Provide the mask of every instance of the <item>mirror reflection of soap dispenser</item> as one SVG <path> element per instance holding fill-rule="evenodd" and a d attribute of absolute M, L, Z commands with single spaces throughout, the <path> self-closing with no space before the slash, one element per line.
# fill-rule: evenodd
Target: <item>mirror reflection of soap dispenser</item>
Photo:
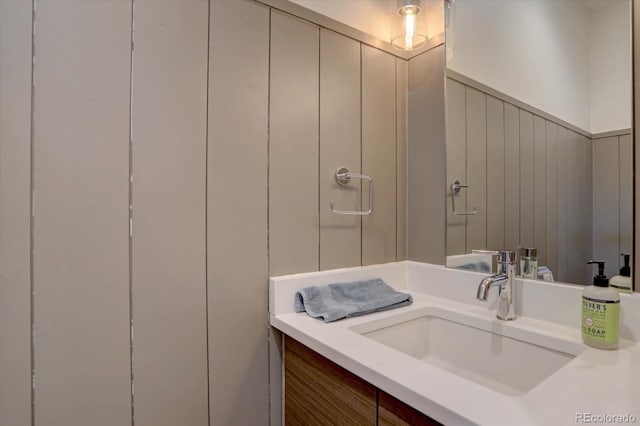
<path fill-rule="evenodd" d="M 610 282 L 610 286 L 620 292 L 627 293 L 631 293 L 631 269 L 629 264 L 630 262 L 630 255 L 625 253 L 620 253 L 624 260 L 624 266 L 620 270 L 619 274 L 611 278 Z"/>
<path fill-rule="evenodd" d="M 598 265 L 598 273 L 593 279 L 593 285 L 585 287 L 582 294 L 582 319 L 581 323 L 582 333 L 582 339 L 585 344 L 598 349 L 617 349 L 619 341 L 620 296 L 617 291 L 609 286 L 609 281 L 604 272 L 604 261 L 592 261 L 587 263 Z"/>

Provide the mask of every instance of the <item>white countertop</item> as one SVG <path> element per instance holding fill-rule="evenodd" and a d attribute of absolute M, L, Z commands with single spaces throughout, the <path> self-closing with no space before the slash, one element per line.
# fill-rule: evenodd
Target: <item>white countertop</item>
<path fill-rule="evenodd" d="M 551 339 L 561 339 L 575 345 L 582 345 L 578 321 L 575 327 L 520 315 L 516 320 L 508 323 L 495 318 L 495 308 L 480 302 L 463 303 L 470 287 L 477 287 L 479 274 L 446 270 L 438 266 L 402 262 L 392 264 L 297 275 L 272 279 L 270 285 L 271 325 L 372 384 L 446 425 L 575 425 L 578 413 L 597 415 L 633 415 L 640 424 L 640 345 L 630 340 L 622 340 L 619 350 L 605 351 L 585 347 L 584 351 L 524 395 L 512 396 L 500 393 L 374 341 L 350 329 L 354 326 L 412 311 L 432 307 L 443 308 L 482 320 L 495 322 L 495 326 L 507 331 L 513 336 L 532 330 Z M 293 312 L 293 295 L 297 289 L 311 285 L 376 277 L 382 277 L 387 283 L 400 290 L 409 291 L 415 299 L 411 306 L 325 324 L 304 314 Z M 547 285 L 538 296 L 528 286 L 534 284 L 539 291 L 540 282 L 524 283 L 517 285 L 522 294 L 532 299 L 529 303 L 520 301 L 520 312 L 536 313 L 542 302 L 532 298 L 555 298 L 554 287 L 560 288 L 566 298 L 577 298 L 571 308 L 564 303 L 564 310 L 576 310 L 579 315 L 569 314 L 564 321 L 572 323 L 580 314 L 579 290 L 566 286 Z M 640 310 L 639 296 L 625 297 L 622 308 L 628 320 L 636 320 Z M 436 297 L 431 286 L 447 286 L 445 293 L 453 291 L 451 298 Z M 622 327 L 626 337 L 638 335 L 640 324 Z M 442 277 L 450 277 L 461 285 L 443 282 Z M 563 313 L 554 311 L 550 317 L 563 319 Z"/>

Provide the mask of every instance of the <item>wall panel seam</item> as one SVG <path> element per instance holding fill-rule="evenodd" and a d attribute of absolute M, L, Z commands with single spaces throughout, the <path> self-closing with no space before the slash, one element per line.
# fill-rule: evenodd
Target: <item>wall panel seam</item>
<path fill-rule="evenodd" d="M 34 258 L 35 260 L 34 246 L 35 206 L 34 202 L 35 192 L 35 164 L 34 160 L 35 146 L 35 126 L 34 122 L 35 106 L 35 82 L 36 28 L 35 24 L 36 16 L 36 0 L 32 0 L 31 29 L 31 54 L 32 58 L 31 67 L 31 83 L 30 87 L 31 91 L 30 120 L 30 194 L 29 203 L 30 217 L 29 246 L 30 250 L 29 269 L 30 301 L 30 334 L 31 340 L 30 344 L 31 392 L 30 416 L 31 426 L 35 426 L 35 326 L 35 312 L 34 307 L 35 299 Z"/>
<path fill-rule="evenodd" d="M 270 98 L 271 92 L 271 36 L 272 14 L 273 9 L 270 6 L 269 11 L 269 40 L 268 47 L 267 82 L 268 80 L 267 89 L 267 151 L 267 175 L 266 177 L 267 203 L 267 272 L 269 277 L 271 276 L 270 271 L 271 266 L 270 261 L 269 236 L 270 238 L 270 211 L 269 207 L 270 201 L 270 187 L 269 183 L 270 173 L 270 141 L 271 107 L 271 102 Z"/>
<path fill-rule="evenodd" d="M 395 205 L 396 203 L 395 214 L 396 218 L 395 223 L 395 256 L 396 262 L 398 259 L 398 166 L 398 122 L 397 118 L 398 106 L 398 69 L 397 60 L 394 60 L 394 69 L 395 107 L 395 151 L 394 149 L 395 156 L 394 160 L 395 168 Z"/>
<path fill-rule="evenodd" d="M 317 62 L 318 96 L 317 119 L 318 124 L 317 147 L 318 156 L 317 157 L 317 166 L 318 178 L 317 182 L 318 216 L 318 225 L 317 229 L 318 235 L 318 250 L 317 254 L 318 258 L 318 270 L 322 270 L 321 257 L 321 207 L 321 181 L 322 177 L 321 166 L 321 87 L 322 83 L 321 76 L 321 27 L 317 27 L 318 37 L 318 45 Z"/>
<path fill-rule="evenodd" d="M 484 223 L 485 233 L 485 243 L 483 248 L 487 250 L 489 238 L 489 220 L 488 211 L 489 201 L 488 197 L 489 191 L 489 167 L 485 167 L 485 191 L 484 195 L 485 201 L 485 219 Z M 485 164 L 489 164 L 488 159 L 489 161 L 488 145 L 489 147 L 489 136 L 488 132 L 489 126 L 488 101 L 488 96 L 484 93 L 485 113 Z"/>
<path fill-rule="evenodd" d="M 130 360 L 130 383 L 131 425 L 135 426 L 134 383 L 134 344 L 133 339 L 134 335 L 133 300 L 133 88 L 134 54 L 135 0 L 131 0 L 130 51 L 129 92 L 129 141 L 128 200 L 129 204 L 127 207 L 129 218 L 128 254 L 129 282 L 129 316 Z"/>
<path fill-rule="evenodd" d="M 465 128 L 464 146 L 465 158 L 465 165 L 464 169 L 465 175 L 465 182 L 467 185 L 469 184 L 468 179 L 469 178 L 468 173 L 468 112 L 467 86 L 464 86 L 464 106 Z M 468 241 L 468 220 L 467 216 L 463 216 L 464 221 L 465 237 L 465 253 L 469 252 Z M 465 207 L 468 208 L 468 195 L 466 190 L 465 193 Z"/>
<path fill-rule="evenodd" d="M 503 170 L 506 170 L 503 174 L 504 178 L 503 177 L 502 193 L 503 199 L 506 200 L 506 194 L 507 190 L 506 169 L 507 162 L 506 147 L 507 142 L 506 123 L 506 105 L 504 100 L 501 105 L 502 106 L 503 120 L 502 126 L 503 128 L 503 147 L 505 154 L 503 160 Z M 503 221 L 504 245 L 504 249 L 507 249 L 506 245 L 507 243 L 507 205 L 506 201 L 505 202 L 503 208 L 503 215 L 504 219 Z"/>
<path fill-rule="evenodd" d="M 618 241 L 617 248 L 618 246 L 618 255 L 621 251 L 622 222 L 621 224 L 622 218 L 621 200 L 622 194 L 621 192 L 622 186 L 621 187 L 622 177 L 620 167 L 620 156 L 621 140 L 620 136 L 616 136 L 616 145 L 618 153 L 618 168 L 617 173 L 618 177 L 617 182 L 619 198 L 618 199 L 618 233 L 617 237 Z M 614 274 L 616 269 L 614 264 Z"/>
<path fill-rule="evenodd" d="M 363 116 L 364 79 L 363 76 L 363 43 L 359 43 L 360 64 L 360 174 L 364 173 L 363 154 L 363 123 L 364 125 Z M 363 242 L 364 230 L 364 216 L 360 216 L 360 266 L 363 266 L 363 258 L 364 246 Z M 360 180 L 360 206 L 362 210 L 363 195 L 362 184 L 362 180 Z"/>
<path fill-rule="evenodd" d="M 208 211 L 209 192 L 208 194 L 209 168 L 209 113 L 210 91 L 210 84 L 211 78 L 210 74 L 211 52 L 211 0 L 209 0 L 207 6 L 207 57 L 206 74 L 207 78 L 206 85 L 206 103 L 205 108 L 206 120 L 205 137 L 204 141 L 205 145 L 205 155 L 204 210 L 204 218 L 205 238 L 204 242 L 205 292 L 205 328 L 206 350 L 207 398 L 207 424 L 211 426 L 211 381 L 210 358 L 209 319 L 209 254 L 208 249 L 209 231 L 208 226 L 209 222 Z"/>
<path fill-rule="evenodd" d="M 267 273 L 267 277 L 271 277 L 270 238 L 270 187 L 269 183 L 270 173 L 270 136 L 271 114 L 271 45 L 272 23 L 272 14 L 273 8 L 269 7 L 268 12 L 268 34 L 269 38 L 268 42 L 267 63 L 267 118 L 266 163 L 266 235 Z M 271 374 L 268 374 L 268 390 L 269 396 L 268 400 L 269 414 L 269 424 L 271 425 L 272 416 L 271 414 L 272 410 L 277 409 L 283 411 L 283 407 L 274 407 L 271 405 L 273 392 L 271 380 Z M 272 340 L 270 337 L 272 332 L 271 327 L 267 325 L 267 360 L 270 373 L 271 359 L 271 350 Z M 281 363 L 281 376 L 284 377 L 284 370 Z M 267 324 L 269 320 L 269 310 L 267 310 Z M 282 388 L 280 388 L 280 399 L 282 399 Z"/>

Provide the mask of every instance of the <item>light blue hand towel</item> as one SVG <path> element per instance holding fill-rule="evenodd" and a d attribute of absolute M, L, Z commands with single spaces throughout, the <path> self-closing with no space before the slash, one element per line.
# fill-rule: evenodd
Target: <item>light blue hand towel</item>
<path fill-rule="evenodd" d="M 461 265 L 456 266 L 453 268 L 457 269 L 471 271 L 490 273 L 491 271 L 491 266 L 486 262 L 477 262 L 475 263 L 469 263 Z"/>
<path fill-rule="evenodd" d="M 338 283 L 321 286 L 311 286 L 298 291 L 295 296 L 295 312 L 306 312 L 310 317 L 320 318 L 325 322 L 332 322 L 347 317 L 352 317 L 374 312 L 387 310 L 410 305 L 413 301 L 410 294 L 397 292 L 381 279 L 377 278 L 369 280 L 346 283 Z"/>

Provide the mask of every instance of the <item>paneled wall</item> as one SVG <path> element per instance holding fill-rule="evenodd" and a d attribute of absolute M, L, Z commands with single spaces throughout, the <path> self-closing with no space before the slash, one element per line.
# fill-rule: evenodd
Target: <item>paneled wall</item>
<path fill-rule="evenodd" d="M 557 280 L 588 284 L 592 275 L 591 267 L 586 264 L 592 257 L 592 157 L 591 139 L 568 128 L 451 78 L 447 78 L 447 255 L 463 254 L 475 249 L 516 250 L 518 246 L 536 247 L 539 251 L 539 263 L 551 267 Z M 455 206 L 457 212 L 477 210 L 477 215 L 453 215 L 450 184 L 456 179 L 470 186 L 456 195 Z"/>
<path fill-rule="evenodd" d="M 404 205 L 396 203 L 397 196 L 404 188 L 407 160 L 401 157 L 405 144 L 402 130 L 406 124 L 402 109 L 397 107 L 398 101 L 404 102 L 406 89 L 406 62 L 389 54 L 275 10 L 271 18 L 269 173 L 269 228 L 270 276 L 314 270 L 381 263 L 397 260 L 398 251 L 405 252 L 405 237 L 397 235 L 398 218 L 406 215 Z M 344 188 L 335 181 L 335 171 L 343 166 L 355 173 L 362 173 L 373 177 L 374 191 L 373 214 L 365 217 L 340 215 L 330 212 L 330 200 L 334 201 L 337 210 L 368 210 L 368 183 L 354 179 Z"/>
<path fill-rule="evenodd" d="M 593 139 L 593 210 L 594 217 L 593 230 L 594 258 L 606 260 L 607 276 L 617 275 L 624 262 L 621 253 L 632 254 L 633 226 L 632 222 L 633 202 L 633 167 L 631 133 Z"/>
<path fill-rule="evenodd" d="M 37 37 L 35 46 L 34 89 L 32 123 L 33 161 L 33 277 L 33 350 L 34 376 L 33 415 L 36 424 L 57 426 L 74 424 L 125 425 L 131 421 L 131 375 L 129 218 L 131 39 L 131 6 L 125 2 L 107 1 L 98 2 L 54 1 L 38 2 L 36 19 Z"/>
<path fill-rule="evenodd" d="M 407 147 L 406 138 L 408 65 L 405 60 L 251 0 L 131 1 L 109 0 L 97 1 L 0 1 L 0 419 L 0 425 L 72 426 L 97 425 L 262 425 L 278 419 L 278 376 L 273 376 L 269 401 L 269 356 L 277 360 L 277 345 L 268 352 L 267 279 L 274 275 L 403 260 L 407 254 Z M 334 181 L 335 170 L 342 166 L 372 176 L 374 183 L 373 215 L 365 217 L 334 215 L 328 208 L 332 199 L 337 209 L 358 210 L 368 208 L 368 184 L 355 179 L 343 188 Z"/>
<path fill-rule="evenodd" d="M 0 425 L 31 425 L 31 263 L 30 259 L 31 209 L 31 116 L 32 6 L 30 2 L 0 1 Z"/>
<path fill-rule="evenodd" d="M 179 2 L 148 0 L 136 0 L 134 12 L 134 46 L 132 58 L 131 195 L 132 208 L 131 269 L 131 308 L 133 337 L 132 364 L 134 421 L 138 425 L 181 424 L 199 425 L 207 423 L 207 342 L 205 338 L 207 327 L 206 270 L 207 265 L 206 246 L 207 105 L 208 3 L 204 1 Z"/>
<path fill-rule="evenodd" d="M 409 155 L 408 166 L 409 173 L 408 184 L 408 220 L 407 224 L 408 254 L 410 260 L 445 265 L 445 214 L 446 200 L 443 188 L 445 189 L 447 141 L 445 118 L 445 46 L 441 45 L 409 60 L 408 93 L 408 151 Z"/>

